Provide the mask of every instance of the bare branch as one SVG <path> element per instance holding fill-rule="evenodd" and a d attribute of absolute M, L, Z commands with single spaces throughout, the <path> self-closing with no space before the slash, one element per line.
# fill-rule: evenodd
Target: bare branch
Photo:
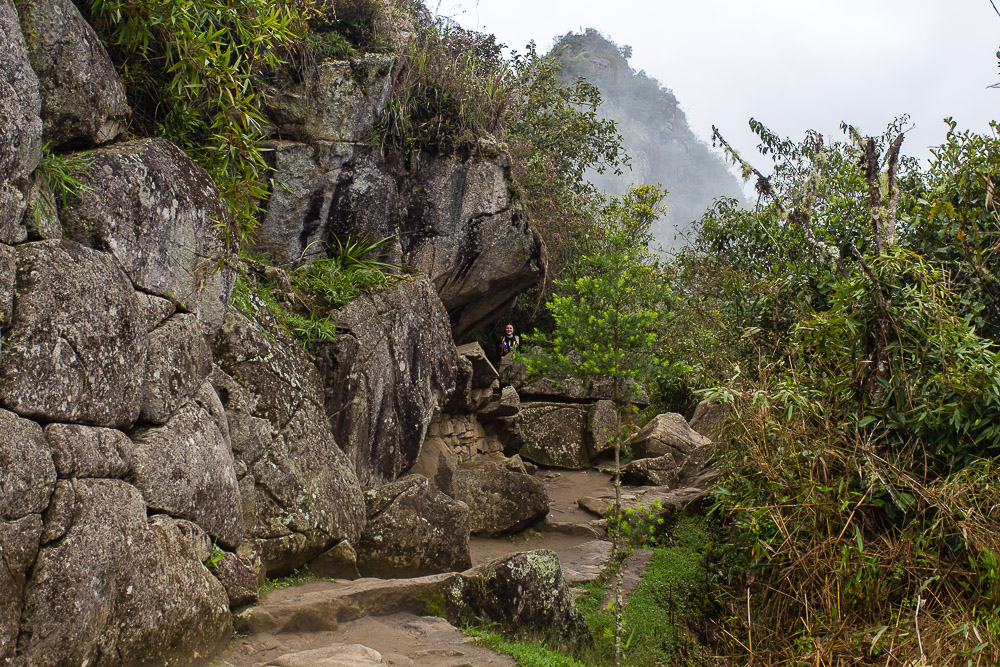
<path fill-rule="evenodd" d="M 881 201 L 879 182 L 880 178 L 879 159 L 878 152 L 873 138 L 868 138 L 865 144 L 865 175 L 868 187 L 869 205 L 871 212 L 876 248 L 879 255 L 883 254 L 885 250 L 885 240 L 883 235 L 879 212 Z"/>
<path fill-rule="evenodd" d="M 898 159 L 901 145 L 904 139 L 904 134 L 900 133 L 891 144 L 888 161 L 888 173 L 889 207 L 887 217 L 888 218 L 885 222 L 886 244 L 895 244 L 895 231 L 900 192 L 897 181 L 897 177 Z"/>

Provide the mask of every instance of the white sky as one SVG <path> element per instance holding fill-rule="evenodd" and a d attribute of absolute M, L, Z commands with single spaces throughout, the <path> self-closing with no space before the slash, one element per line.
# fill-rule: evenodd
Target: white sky
<path fill-rule="evenodd" d="M 620 45 L 633 46 L 632 68 L 645 71 L 674 92 L 694 132 L 708 142 L 713 122 L 747 159 L 768 171 L 746 122 L 753 116 L 778 133 L 798 140 L 810 127 L 839 140 L 841 119 L 855 125 L 868 134 L 879 134 L 896 115 L 908 113 L 914 126 L 903 143 L 904 153 L 929 158 L 928 147 L 941 143 L 945 132 L 944 117 L 953 116 L 962 128 L 986 132 L 989 120 L 1000 117 L 1000 90 L 986 87 L 1000 81 L 996 54 L 1000 40 L 1000 18 L 988 0 L 644 0 L 444 0 L 428 0 L 428 6 L 470 28 L 496 34 L 499 41 L 520 51 L 532 39 L 544 53 L 559 35 L 594 27 Z"/>

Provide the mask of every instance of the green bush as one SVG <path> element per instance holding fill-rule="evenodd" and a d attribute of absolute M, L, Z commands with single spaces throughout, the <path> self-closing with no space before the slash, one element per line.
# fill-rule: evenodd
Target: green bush
<path fill-rule="evenodd" d="M 251 234 L 256 224 L 256 206 L 267 195 L 266 166 L 260 145 L 265 136 L 258 82 L 262 73 L 280 66 L 283 56 L 304 34 L 302 11 L 308 11 L 309 3 L 270 2 L 266 0 L 237 0 L 222 2 L 215 0 L 91 0 L 89 21 L 104 41 L 123 81 L 133 111 L 131 131 L 140 136 L 162 136 L 170 139 L 210 173 L 235 215 L 235 228 L 224 230 L 234 242 Z"/>
<path fill-rule="evenodd" d="M 737 352 L 731 377 L 708 395 L 730 405 L 728 431 L 715 448 L 724 477 L 714 490 L 715 509 L 725 522 L 720 595 L 730 610 L 720 630 L 724 651 L 735 661 L 876 664 L 937 664 L 1000 659 L 998 539 L 992 509 L 1000 500 L 995 478 L 1000 452 L 1000 359 L 995 343 L 976 326 L 990 327 L 988 262 L 994 248 L 990 152 L 996 138 L 951 133 L 928 174 L 898 153 L 902 127 L 898 121 L 881 137 L 866 140 L 845 126 L 851 141 L 831 144 L 812 133 L 800 144 L 778 139 L 758 125 L 765 153 L 775 157 L 776 171 L 770 178 L 750 168 L 766 201 L 752 212 L 720 207 L 703 221 L 699 246 L 684 258 L 680 272 L 700 265 L 717 271 L 712 279 L 691 282 L 721 286 L 711 305 L 735 331 L 728 339 Z M 690 313 L 686 322 L 719 331 Z"/>

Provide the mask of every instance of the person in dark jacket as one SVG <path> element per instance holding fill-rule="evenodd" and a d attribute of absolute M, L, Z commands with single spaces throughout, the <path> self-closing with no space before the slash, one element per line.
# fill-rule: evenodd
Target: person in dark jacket
<path fill-rule="evenodd" d="M 499 345 L 499 356 L 502 358 L 514 352 L 518 351 L 520 344 L 520 337 L 514 334 L 514 328 L 512 324 L 508 323 L 505 327 L 505 334 L 501 339 Z"/>

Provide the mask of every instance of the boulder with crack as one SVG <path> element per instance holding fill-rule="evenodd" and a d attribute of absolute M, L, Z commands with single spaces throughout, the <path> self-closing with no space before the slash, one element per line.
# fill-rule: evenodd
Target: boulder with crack
<path fill-rule="evenodd" d="M 444 587 L 445 616 L 455 625 L 484 621 L 494 623 L 503 631 L 519 636 L 541 636 L 574 646 L 586 646 L 592 641 L 585 621 L 565 580 L 558 555 L 552 551 L 531 551 L 506 556 L 464 573 Z"/>
<path fill-rule="evenodd" d="M 139 416 L 142 380 L 147 358 L 147 331 L 131 284 L 111 256 L 69 241 L 41 241 L 17 246 L 14 309 L 0 354 L 0 404 L 20 414 L 46 421 L 74 422 L 113 427 L 130 426 Z"/>
<path fill-rule="evenodd" d="M 134 444 L 126 434 L 118 430 L 70 424 L 53 424 L 45 426 L 45 435 L 52 452 L 53 460 L 60 478 L 124 478 L 132 471 Z"/>
<path fill-rule="evenodd" d="M 112 63 L 94 30 L 87 23 L 71 0 L 33 0 L 23 4 L 24 10 L 21 15 L 21 26 L 28 38 L 30 60 L 39 80 L 42 103 L 41 115 L 44 128 L 43 137 L 52 149 L 67 146 L 85 147 L 104 143 L 113 139 L 124 129 L 129 113 L 125 92 Z"/>
<path fill-rule="evenodd" d="M 355 142 L 367 140 L 377 118 L 388 102 L 392 72 L 395 61 L 394 55 L 366 54 L 351 60 L 322 60 L 314 70 L 298 81 L 287 80 L 277 81 L 273 92 L 268 96 L 269 114 L 276 126 L 286 134 L 298 134 L 320 141 Z"/>
<path fill-rule="evenodd" d="M 253 241 L 255 250 L 281 266 L 292 266 L 325 253 L 330 217 L 336 215 L 334 193 L 341 178 L 341 173 L 354 154 L 355 148 L 352 144 L 318 141 L 311 143 L 303 143 L 288 141 L 271 141 L 264 144 L 268 151 L 265 155 L 274 178 L 282 187 L 275 187 L 262 207 L 262 218 Z"/>
<path fill-rule="evenodd" d="M 418 475 L 409 475 L 389 484 L 365 492 L 368 519 L 357 549 L 358 566 L 363 575 L 382 577 L 409 577 L 467 569 L 471 564 L 469 549 L 469 507 L 432 488 L 427 479 Z"/>
<path fill-rule="evenodd" d="M 227 247 L 219 227 L 232 224 L 232 215 L 208 173 L 176 146 L 165 139 L 155 138 L 122 143 L 92 151 L 90 166 L 77 174 L 82 185 L 59 211 L 65 234 L 69 238 L 113 254 L 137 289 L 174 301 L 199 317 L 206 333 L 212 333 L 221 326 L 227 303 L 235 282 L 234 253 Z"/>
<path fill-rule="evenodd" d="M 170 317 L 150 332 L 148 360 L 142 391 L 141 420 L 157 424 L 163 424 L 200 389 L 212 370 L 211 352 L 205 339 L 200 321 L 192 314 L 181 313 Z"/>
<path fill-rule="evenodd" d="M 494 462 L 485 461 L 461 465 L 455 474 L 453 484 L 455 498 L 463 502 L 469 507 L 471 519 L 471 531 L 477 535 L 490 536 L 517 531 L 545 517 L 549 509 L 549 502 L 543 483 L 534 477 L 502 466 Z"/>
<path fill-rule="evenodd" d="M 46 516 L 42 546 L 25 589 L 23 619 L 17 649 L 23 664 L 159 664 L 167 657 L 182 663 L 204 660 L 222 648 L 231 636 L 231 619 L 225 590 L 203 565 L 173 519 L 160 515 L 147 519 L 146 507 L 138 490 L 122 481 L 78 479 L 59 483 L 62 489 Z"/>
<path fill-rule="evenodd" d="M 213 381 L 226 408 L 232 444 L 238 470 L 242 465 L 246 471 L 238 475 L 248 519 L 247 537 L 254 539 L 268 573 L 284 573 L 304 564 L 344 539 L 355 545 L 365 521 L 363 494 L 353 467 L 332 436 L 323 406 L 323 387 L 319 372 L 302 350 L 293 342 L 230 309 L 222 328 L 212 341 L 216 362 L 226 372 L 213 374 Z"/>
<path fill-rule="evenodd" d="M 132 481 L 142 493 L 146 503 L 151 510 L 195 522 L 220 544 L 234 549 L 243 538 L 243 524 L 242 507 L 225 412 L 211 384 L 206 382 L 195 397 L 179 410 L 162 426 L 138 430 L 133 435 L 134 443 Z"/>
<path fill-rule="evenodd" d="M 517 419 L 520 434 L 523 439 L 523 445 L 519 452 L 522 457 L 541 465 L 571 469 L 582 469 L 590 466 L 590 454 L 588 450 L 586 439 L 587 416 L 589 411 L 589 405 L 543 402 L 522 403 Z"/>
<path fill-rule="evenodd" d="M 0 606 L 0 664 L 6 664 L 13 655 L 19 631 L 25 583 L 36 558 L 43 528 L 42 514 L 47 508 L 56 485 L 57 472 L 41 426 L 0 408 L 0 598 L 3 602 Z"/>
<path fill-rule="evenodd" d="M 541 243 L 512 204 L 507 167 L 501 158 L 428 156 L 412 165 L 406 216 L 401 229 L 401 243 L 408 267 L 429 277 L 451 317 L 455 340 L 462 341 L 510 309 L 520 293 L 534 285 L 541 275 Z"/>
<path fill-rule="evenodd" d="M 627 484 L 634 485 L 675 486 L 679 479 L 681 468 L 673 454 L 668 453 L 658 457 L 637 459 L 623 466 L 621 470 L 622 481 Z"/>
<path fill-rule="evenodd" d="M 709 439 L 692 430 L 682 415 L 675 413 L 663 413 L 655 417 L 640 430 L 640 432 L 628 443 L 637 458 L 648 458 L 659 457 L 667 454 L 672 455 L 679 465 L 695 449 L 710 443 Z"/>
<path fill-rule="evenodd" d="M 414 465 L 436 407 L 446 403 L 454 389 L 458 360 L 445 310 L 426 277 L 401 281 L 382 293 L 359 297 L 331 315 L 331 321 L 345 332 L 337 337 L 336 345 L 325 348 L 329 355 L 326 389 L 327 409 L 337 440 L 351 459 L 362 483 L 373 485 L 395 480 Z"/>

